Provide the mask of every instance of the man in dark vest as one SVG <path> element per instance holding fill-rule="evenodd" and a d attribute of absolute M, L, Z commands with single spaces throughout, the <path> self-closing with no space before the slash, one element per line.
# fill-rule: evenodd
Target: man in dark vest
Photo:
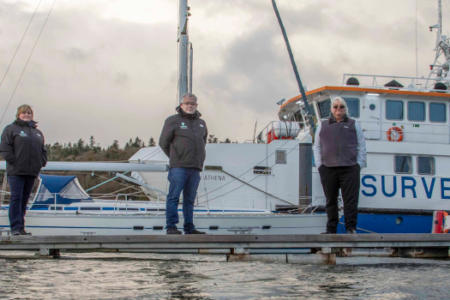
<path fill-rule="evenodd" d="M 169 158 L 170 166 L 168 177 L 170 184 L 166 202 L 166 218 L 167 234 L 182 234 L 177 228 L 178 218 L 178 205 L 181 192 L 183 192 L 183 202 L 184 234 L 205 234 L 203 232 L 196 230 L 193 221 L 193 211 L 197 190 L 200 180 L 200 173 L 203 168 L 206 153 L 205 148 L 208 133 L 205 121 L 200 118 L 201 114 L 197 110 L 197 97 L 193 94 L 186 94 L 183 98 L 182 103 L 177 108 L 177 114 L 168 117 L 165 122 L 159 140 L 159 144 L 162 149 Z"/>
<path fill-rule="evenodd" d="M 348 117 L 347 112 L 347 105 L 344 99 L 340 97 L 336 97 L 331 102 L 331 114 L 330 118 L 321 122 L 316 131 L 314 145 L 314 152 L 315 164 L 319 172 L 326 200 L 326 210 L 328 219 L 327 224 L 326 233 L 332 234 L 336 233 L 339 219 L 338 208 L 338 201 L 339 189 L 341 190 L 344 206 L 344 211 L 345 225 L 347 233 L 356 233 L 357 223 L 358 202 L 360 185 L 360 169 L 366 166 L 366 152 L 365 139 L 360 126 L 355 120 Z"/>

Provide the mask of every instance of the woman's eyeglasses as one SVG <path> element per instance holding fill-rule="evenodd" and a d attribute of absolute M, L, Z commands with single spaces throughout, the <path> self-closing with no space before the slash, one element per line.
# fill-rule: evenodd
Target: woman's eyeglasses
<path fill-rule="evenodd" d="M 343 105 L 334 105 L 333 108 L 336 109 L 343 109 L 346 107 Z"/>

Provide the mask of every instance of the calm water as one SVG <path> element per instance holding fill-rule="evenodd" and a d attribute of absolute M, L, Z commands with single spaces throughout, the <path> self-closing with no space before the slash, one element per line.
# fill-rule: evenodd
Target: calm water
<path fill-rule="evenodd" d="M 48 259 L 28 259 L 0 258 L 0 299 L 7 299 L 327 299 L 450 299 L 450 261 L 434 261 L 380 258 L 357 258 L 350 260 L 340 259 L 337 266 L 327 266 L 258 262 L 225 262 L 224 256 L 174 256 L 147 254 L 63 254 L 63 258 L 58 260 Z"/>

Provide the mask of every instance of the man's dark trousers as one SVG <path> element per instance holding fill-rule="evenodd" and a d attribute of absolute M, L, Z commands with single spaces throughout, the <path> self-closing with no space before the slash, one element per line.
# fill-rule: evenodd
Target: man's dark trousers
<path fill-rule="evenodd" d="M 178 213 L 178 205 L 181 192 L 183 192 L 183 205 L 184 229 L 185 233 L 189 233 L 196 229 L 193 222 L 193 212 L 194 204 L 200 180 L 200 170 L 193 168 L 170 168 L 168 175 L 168 179 L 170 183 L 168 196 L 166 202 L 166 224 L 167 228 L 177 228 L 177 224 L 179 220 Z"/>
<path fill-rule="evenodd" d="M 327 233 L 336 233 L 339 219 L 338 210 L 338 202 L 339 188 L 341 190 L 344 206 L 344 210 L 345 226 L 347 231 L 356 229 L 357 221 L 359 191 L 360 187 L 360 166 L 357 164 L 353 166 L 335 167 L 327 167 L 323 165 L 319 167 L 319 171 L 323 188 L 326 198 L 326 210 L 328 218 L 327 225 Z"/>
<path fill-rule="evenodd" d="M 25 226 L 24 221 L 26 210 L 27 205 L 36 177 L 27 175 L 20 175 L 16 176 L 8 176 L 8 182 L 10 186 L 11 195 L 9 207 L 9 216 L 11 232 L 19 232 L 23 230 Z"/>

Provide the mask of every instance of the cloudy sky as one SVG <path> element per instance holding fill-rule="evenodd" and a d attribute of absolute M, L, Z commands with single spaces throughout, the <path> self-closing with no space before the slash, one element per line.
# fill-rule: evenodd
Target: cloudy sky
<path fill-rule="evenodd" d="M 17 106 L 24 103 L 31 104 L 48 143 L 77 141 L 80 137 L 87 141 L 92 134 L 100 145 L 107 146 L 116 138 L 122 145 L 131 137 L 138 136 L 147 142 L 150 137 L 158 138 L 164 118 L 173 113 L 176 106 L 178 0 L 42 0 L 23 42 L 0 88 L 0 104 L 1 128 L 13 120 Z M 189 0 L 192 15 L 190 19 L 190 36 L 194 49 L 194 92 L 199 98 L 199 108 L 209 127 L 209 131 L 220 139 L 229 138 L 240 142 L 252 139 L 255 120 L 260 129 L 276 116 L 278 99 L 295 97 L 298 91 L 287 53 L 270 0 Z M 307 90 L 341 83 L 343 73 L 362 73 L 416 76 L 416 43 L 419 76 L 428 75 L 428 67 L 434 56 L 435 33 L 430 33 L 427 27 L 437 22 L 437 1 L 427 0 L 339 0 L 278 0 L 278 6 L 286 27 L 301 76 Z M 37 5 L 39 0 L 1 0 L 0 8 L 0 80 L 4 75 Z M 450 6 L 450 0 L 443 0 L 444 33 L 449 33 L 450 19 L 446 19 Z M 44 28 L 43 24 L 54 2 L 53 9 Z"/>

